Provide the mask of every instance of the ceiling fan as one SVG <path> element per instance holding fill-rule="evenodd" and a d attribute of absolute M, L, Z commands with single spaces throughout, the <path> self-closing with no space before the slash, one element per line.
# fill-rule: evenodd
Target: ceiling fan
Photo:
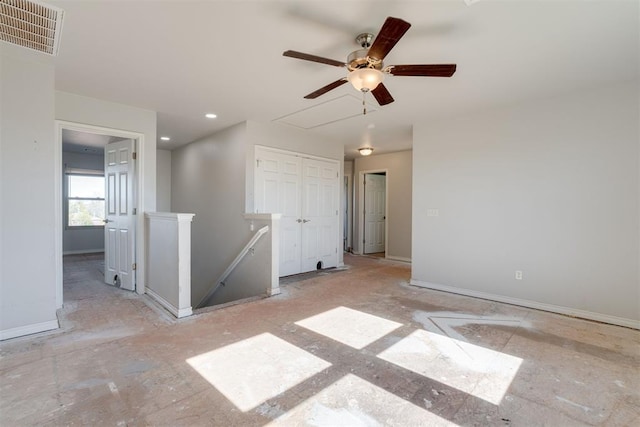
<path fill-rule="evenodd" d="M 357 36 L 356 41 L 362 48 L 348 55 L 346 63 L 331 59 L 290 50 L 284 51 L 283 56 L 331 65 L 338 67 L 346 67 L 348 71 L 347 75 L 305 96 L 306 99 L 314 99 L 350 81 L 355 89 L 365 93 L 370 91 L 381 106 L 394 102 L 393 98 L 382 82 L 386 74 L 397 76 L 415 76 L 450 77 L 456 72 L 456 64 L 412 65 L 392 65 L 384 66 L 383 60 L 396 44 L 410 28 L 411 24 L 399 18 L 388 17 L 374 40 L 373 34 L 363 33 Z"/>

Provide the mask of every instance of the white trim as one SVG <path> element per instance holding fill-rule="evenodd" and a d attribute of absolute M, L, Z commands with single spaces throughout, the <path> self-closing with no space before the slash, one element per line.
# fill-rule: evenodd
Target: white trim
<path fill-rule="evenodd" d="M 193 213 L 182 213 L 160 212 L 145 212 L 144 215 L 147 218 L 152 218 L 158 220 L 163 220 L 170 221 L 174 222 L 187 221 L 191 222 L 195 214 Z"/>
<path fill-rule="evenodd" d="M 88 175 L 93 176 L 95 175 L 100 176 L 104 176 L 104 169 L 100 170 L 88 169 L 77 168 L 67 167 L 65 165 L 64 172 L 67 175 Z"/>
<path fill-rule="evenodd" d="M 257 158 L 257 150 L 260 149 L 264 150 L 278 153 L 285 154 L 297 157 L 329 162 L 336 163 L 340 166 L 340 160 L 338 159 L 324 157 L 283 149 L 276 148 L 269 146 L 265 146 L 256 144 L 254 147 L 254 163 Z"/>
<path fill-rule="evenodd" d="M 55 198 L 54 225 L 55 240 L 54 256 L 55 260 L 56 308 L 62 308 L 63 302 L 63 268 L 62 263 L 63 247 L 62 186 L 63 167 L 62 162 L 62 130 L 66 129 L 95 134 L 115 136 L 132 139 L 137 153 L 137 161 L 135 170 L 136 180 L 136 199 L 135 206 L 138 211 L 135 234 L 136 239 L 135 254 L 137 266 L 136 275 L 136 293 L 145 294 L 145 267 L 144 218 L 144 177 L 144 150 L 145 146 L 143 133 L 136 132 L 61 120 L 55 120 L 56 137 L 54 144 L 54 194 Z"/>
<path fill-rule="evenodd" d="M 478 298 L 530 308 L 556 313 L 569 316 L 611 324 L 636 329 L 640 329 L 640 320 L 629 319 L 567 307 L 533 301 L 477 291 L 412 279 L 411 278 L 410 284 L 415 286 Z"/>
<path fill-rule="evenodd" d="M 365 238 L 364 217 L 364 205 L 365 201 L 364 178 L 366 174 L 385 173 L 385 255 L 388 251 L 388 213 L 389 193 L 388 195 L 389 187 L 389 171 L 386 167 L 382 169 L 360 170 L 358 178 L 359 179 L 358 186 L 359 191 L 358 194 L 358 221 L 359 219 L 358 230 L 359 234 L 358 241 L 359 254 L 363 254 L 366 255 L 364 245 L 362 242 Z"/>
<path fill-rule="evenodd" d="M 243 217 L 247 220 L 266 220 L 280 219 L 282 218 L 282 214 L 278 213 L 245 213 Z"/>
<path fill-rule="evenodd" d="M 412 262 L 411 258 L 402 257 L 392 256 L 385 256 L 385 258 L 390 260 L 399 261 L 403 262 L 410 263 Z"/>
<path fill-rule="evenodd" d="M 54 234 L 54 259 L 55 281 L 55 293 L 56 309 L 61 309 L 63 305 L 63 232 L 64 228 L 63 207 L 63 193 L 62 189 L 63 185 L 62 174 L 63 167 L 62 162 L 62 127 L 60 121 L 55 121 L 54 160 L 54 178 L 53 182 L 54 202 L 54 226 L 53 230 Z"/>
<path fill-rule="evenodd" d="M 146 293 L 157 302 L 166 309 L 173 315 L 177 318 L 187 317 L 192 315 L 192 307 L 180 309 L 177 308 L 151 289 L 147 287 Z"/>
<path fill-rule="evenodd" d="M 50 321 L 44 322 L 8 329 L 0 331 L 0 341 L 9 339 L 38 333 L 53 330 L 59 328 L 59 324 L 57 320 Z"/>
<path fill-rule="evenodd" d="M 63 255 L 70 255 L 83 254 L 87 254 L 104 253 L 104 248 L 100 249 L 91 249 L 79 250 L 63 251 Z"/>

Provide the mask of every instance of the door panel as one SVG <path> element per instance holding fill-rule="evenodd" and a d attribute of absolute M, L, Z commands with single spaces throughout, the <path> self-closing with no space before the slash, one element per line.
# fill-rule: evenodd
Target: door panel
<path fill-rule="evenodd" d="M 377 174 L 365 174 L 365 214 L 364 238 L 365 242 L 364 249 L 364 253 L 376 253 L 385 251 L 385 235 L 386 213 L 386 176 Z"/>
<path fill-rule="evenodd" d="M 300 158 L 270 151 L 256 149 L 256 159 L 257 157 L 255 180 L 255 207 L 257 213 L 282 213 L 280 224 L 280 276 L 300 273 L 300 256 L 301 252 L 300 239 L 301 224 L 297 221 L 300 219 L 301 165 Z"/>
<path fill-rule="evenodd" d="M 324 268 L 337 266 L 338 222 L 338 164 L 312 159 L 305 159 L 295 155 L 257 148 L 256 153 L 257 164 L 255 188 L 256 211 L 262 213 L 281 213 L 280 258 L 280 276 L 295 274 L 315 270 L 320 260 Z"/>
<path fill-rule="evenodd" d="M 338 209 L 338 164 L 314 159 L 303 159 L 303 174 L 304 201 L 302 209 L 303 224 L 302 229 L 303 250 L 302 261 L 302 272 L 316 270 L 319 261 L 323 268 L 337 267 L 337 247 L 339 238 Z"/>
<path fill-rule="evenodd" d="M 134 256 L 135 252 L 134 229 L 135 219 L 133 211 L 134 206 L 133 193 L 134 162 L 133 158 L 134 140 L 126 140 L 109 144 L 105 148 L 105 169 L 107 190 L 105 236 L 105 282 L 129 290 L 135 290 Z"/>

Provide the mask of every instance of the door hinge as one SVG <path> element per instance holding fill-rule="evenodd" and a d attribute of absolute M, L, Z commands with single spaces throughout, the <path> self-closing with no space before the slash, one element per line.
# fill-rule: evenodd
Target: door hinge
<path fill-rule="evenodd" d="M 132 159 L 135 160 L 137 159 L 137 154 L 136 152 L 132 152 Z"/>
<path fill-rule="evenodd" d="M 137 214 L 137 208 L 133 208 L 132 214 L 135 215 Z"/>
<path fill-rule="evenodd" d="M 337 210 L 336 210 L 336 214 L 337 216 L 339 211 Z"/>
<path fill-rule="evenodd" d="M 260 159 L 256 159 L 256 167 L 259 168 L 260 166 Z"/>
<path fill-rule="evenodd" d="M 132 266 L 132 270 L 136 270 L 137 268 L 137 263 L 133 263 Z"/>
<path fill-rule="evenodd" d="M 339 172 L 336 172 L 336 178 L 339 178 Z"/>

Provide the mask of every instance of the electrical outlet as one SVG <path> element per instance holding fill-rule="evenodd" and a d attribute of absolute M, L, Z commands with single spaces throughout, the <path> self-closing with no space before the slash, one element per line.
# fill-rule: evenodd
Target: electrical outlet
<path fill-rule="evenodd" d="M 519 271 L 515 271 L 515 279 L 518 280 L 522 280 L 523 278 L 523 272 L 518 270 Z"/>
<path fill-rule="evenodd" d="M 437 209 L 427 209 L 427 216 L 430 217 L 438 217 L 439 215 L 439 210 Z"/>

